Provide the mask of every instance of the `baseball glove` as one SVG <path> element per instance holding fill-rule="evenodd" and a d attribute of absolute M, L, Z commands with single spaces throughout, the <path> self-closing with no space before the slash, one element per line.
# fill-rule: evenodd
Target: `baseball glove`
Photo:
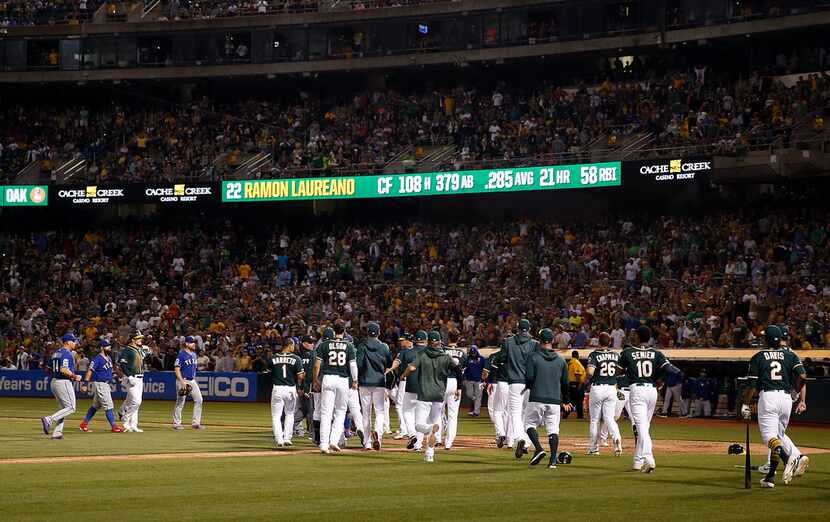
<path fill-rule="evenodd" d="M 396 382 L 396 378 L 393 372 L 389 372 L 385 373 L 384 377 L 385 379 L 385 387 L 386 389 L 390 389 L 394 388 Z"/>
<path fill-rule="evenodd" d="M 192 386 L 189 384 L 185 384 L 185 386 L 180 388 L 179 389 L 178 394 L 181 396 L 186 396 L 190 394 L 192 390 Z"/>
<path fill-rule="evenodd" d="M 625 396 L 622 391 L 617 390 L 617 399 L 620 401 L 625 401 Z"/>

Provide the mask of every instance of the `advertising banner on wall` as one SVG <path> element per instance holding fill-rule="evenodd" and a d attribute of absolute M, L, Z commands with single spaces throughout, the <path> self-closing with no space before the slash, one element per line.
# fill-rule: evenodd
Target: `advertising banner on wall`
<path fill-rule="evenodd" d="M 659 159 L 640 161 L 625 161 L 622 168 L 625 178 L 626 185 L 640 185 L 653 184 L 674 185 L 680 183 L 698 182 L 707 179 L 713 171 L 714 163 L 712 157 L 693 157 L 689 158 Z"/>
<path fill-rule="evenodd" d="M 13 186 L 0 186 L 0 206 L 47 206 L 49 202 L 49 187 L 44 185 L 15 185 Z"/>

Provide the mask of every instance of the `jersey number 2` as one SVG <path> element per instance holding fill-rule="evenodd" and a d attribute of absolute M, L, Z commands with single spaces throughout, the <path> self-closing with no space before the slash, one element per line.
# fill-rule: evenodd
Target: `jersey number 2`
<path fill-rule="evenodd" d="M 770 364 L 770 379 L 775 381 L 782 380 L 781 372 L 782 368 L 781 363 L 777 361 L 772 361 Z"/>

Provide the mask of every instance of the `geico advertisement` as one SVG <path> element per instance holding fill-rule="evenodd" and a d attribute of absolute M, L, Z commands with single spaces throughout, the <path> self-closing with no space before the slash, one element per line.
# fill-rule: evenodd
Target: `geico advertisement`
<path fill-rule="evenodd" d="M 709 158 L 680 158 L 678 159 L 670 159 L 643 161 L 628 161 L 623 163 L 624 176 L 627 181 L 636 181 L 648 180 L 656 182 L 678 182 L 698 180 L 703 176 L 709 174 L 713 169 L 713 160 Z"/>
<path fill-rule="evenodd" d="M 143 189 L 143 195 L 146 202 L 173 203 L 189 203 L 210 200 L 215 193 L 214 186 L 207 184 L 173 184 L 175 185 L 157 186 L 148 186 Z"/>
<path fill-rule="evenodd" d="M 128 201 L 128 197 L 130 192 L 127 186 L 105 186 L 89 185 L 81 187 L 56 187 L 57 201 L 64 203 L 68 203 L 76 205 L 88 205 L 111 204 Z"/>

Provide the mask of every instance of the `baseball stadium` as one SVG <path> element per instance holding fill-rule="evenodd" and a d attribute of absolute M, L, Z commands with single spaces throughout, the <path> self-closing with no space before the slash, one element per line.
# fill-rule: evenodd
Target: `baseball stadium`
<path fill-rule="evenodd" d="M 413 520 L 827 520 L 830 504 L 830 151 L 824 116 L 830 116 L 830 2 L 808 0 L 0 0 L 0 520 Z"/>

